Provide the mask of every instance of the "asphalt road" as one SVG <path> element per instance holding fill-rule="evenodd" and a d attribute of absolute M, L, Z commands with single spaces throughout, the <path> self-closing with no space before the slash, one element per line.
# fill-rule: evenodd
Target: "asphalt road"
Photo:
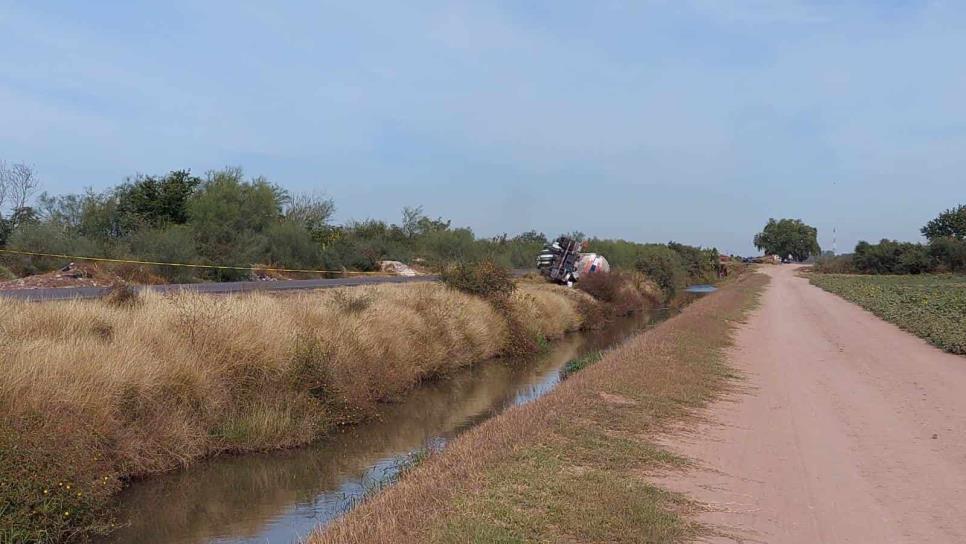
<path fill-rule="evenodd" d="M 391 283 L 401 283 L 435 281 L 439 279 L 439 275 L 409 276 L 362 276 L 346 278 L 298 280 L 226 282 L 218 283 L 172 284 L 162 285 L 136 286 L 138 290 L 162 293 L 174 293 L 183 291 L 214 294 L 228 294 L 259 291 L 263 292 L 274 291 L 305 290 Z M 112 287 L 68 287 L 58 288 L 23 289 L 0 291 L 0 296 L 20 300 L 37 302 L 46 301 L 99 298 L 111 291 Z M 519 277 L 534 271 L 526 269 L 516 269 L 511 272 L 514 276 Z"/>
<path fill-rule="evenodd" d="M 215 294 L 227 294 L 260 291 L 280 291 L 318 289 L 387 283 L 400 283 L 434 281 L 439 279 L 438 274 L 412 277 L 392 276 L 369 276 L 345 278 L 273 281 L 252 281 L 213 283 L 178 284 L 142 286 L 136 287 L 143 291 L 151 291 L 161 293 L 171 293 L 184 291 Z M 57 288 L 25 289 L 0 291 L 0 296 L 27 301 L 45 301 L 98 298 L 110 292 L 111 287 L 67 287 Z"/>

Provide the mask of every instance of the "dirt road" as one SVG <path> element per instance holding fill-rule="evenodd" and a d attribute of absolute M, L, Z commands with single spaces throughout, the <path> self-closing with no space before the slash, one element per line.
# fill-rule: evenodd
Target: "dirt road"
<path fill-rule="evenodd" d="M 730 362 L 747 377 L 737 393 L 711 406 L 709 422 L 696 432 L 669 438 L 669 447 L 697 460 L 700 469 L 662 479 L 661 483 L 707 504 L 709 511 L 699 518 L 724 532 L 710 541 L 795 543 L 840 542 L 883 543 L 966 543 L 966 357 L 947 354 L 796 276 L 793 266 L 767 267 L 772 279 L 759 307 L 739 331 Z"/>

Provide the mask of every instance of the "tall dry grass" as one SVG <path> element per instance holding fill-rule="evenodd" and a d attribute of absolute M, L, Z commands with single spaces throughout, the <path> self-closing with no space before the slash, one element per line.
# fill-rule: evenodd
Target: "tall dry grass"
<path fill-rule="evenodd" d="M 702 406 L 729 387 L 735 374 L 725 363 L 725 353 L 737 325 L 754 305 L 768 278 L 755 274 L 728 280 L 718 292 L 693 303 L 679 315 L 607 352 L 600 361 L 573 375 L 552 392 L 534 402 L 508 410 L 454 439 L 443 452 L 431 456 L 400 481 L 310 537 L 311 544 L 335 544 L 363 542 L 422 543 L 502 542 L 685 542 L 702 535 L 702 528 L 686 515 L 694 506 L 685 498 L 657 488 L 648 477 L 657 470 L 683 466 L 685 461 L 661 448 L 660 436 L 669 426 L 695 417 Z"/>
<path fill-rule="evenodd" d="M 523 285 L 509 302 L 510 318 L 485 301 L 435 283 L 361 287 L 279 296 L 259 294 L 224 297 L 189 294 L 166 296 L 152 294 L 95 301 L 30 304 L 0 299 L 0 451 L 0 476 L 6 482 L 0 485 L 0 525 L 21 527 L 22 535 L 50 534 L 54 539 L 76 528 L 96 524 L 100 504 L 118 487 L 117 480 L 165 471 L 218 452 L 278 448 L 306 443 L 335 425 L 365 418 L 379 401 L 398 395 L 425 379 L 499 355 L 507 348 L 511 322 L 525 323 L 529 334 L 547 339 L 581 327 L 580 306 L 590 298 L 555 286 Z M 63 482 L 70 482 L 81 494 L 64 493 Z M 17 474 L 16 486 L 5 483 Z"/>

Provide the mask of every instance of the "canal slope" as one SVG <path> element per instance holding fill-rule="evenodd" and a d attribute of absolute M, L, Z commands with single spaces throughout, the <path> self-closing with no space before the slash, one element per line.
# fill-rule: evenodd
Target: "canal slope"
<path fill-rule="evenodd" d="M 701 529 L 685 514 L 692 506 L 686 499 L 653 486 L 646 477 L 654 470 L 686 463 L 655 444 L 656 437 L 670 424 L 687 418 L 730 384 L 732 375 L 724 363 L 724 350 L 730 344 L 734 326 L 754 304 L 768 278 L 755 273 L 728 282 L 721 290 L 689 306 L 679 315 L 608 353 L 601 361 L 576 374 L 551 393 L 536 402 L 509 410 L 460 436 L 442 453 L 430 457 L 393 487 L 367 501 L 311 538 L 313 544 L 341 542 L 557 542 L 580 541 L 634 542 L 677 541 L 696 535 Z"/>

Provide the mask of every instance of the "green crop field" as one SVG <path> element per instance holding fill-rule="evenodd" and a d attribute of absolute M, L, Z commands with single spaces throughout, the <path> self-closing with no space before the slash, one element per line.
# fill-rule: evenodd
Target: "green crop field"
<path fill-rule="evenodd" d="M 952 353 L 966 355 L 966 275 L 914 275 L 892 276 L 821 274 L 810 274 L 811 283 L 860 305 L 878 316 L 903 328 Z"/>

